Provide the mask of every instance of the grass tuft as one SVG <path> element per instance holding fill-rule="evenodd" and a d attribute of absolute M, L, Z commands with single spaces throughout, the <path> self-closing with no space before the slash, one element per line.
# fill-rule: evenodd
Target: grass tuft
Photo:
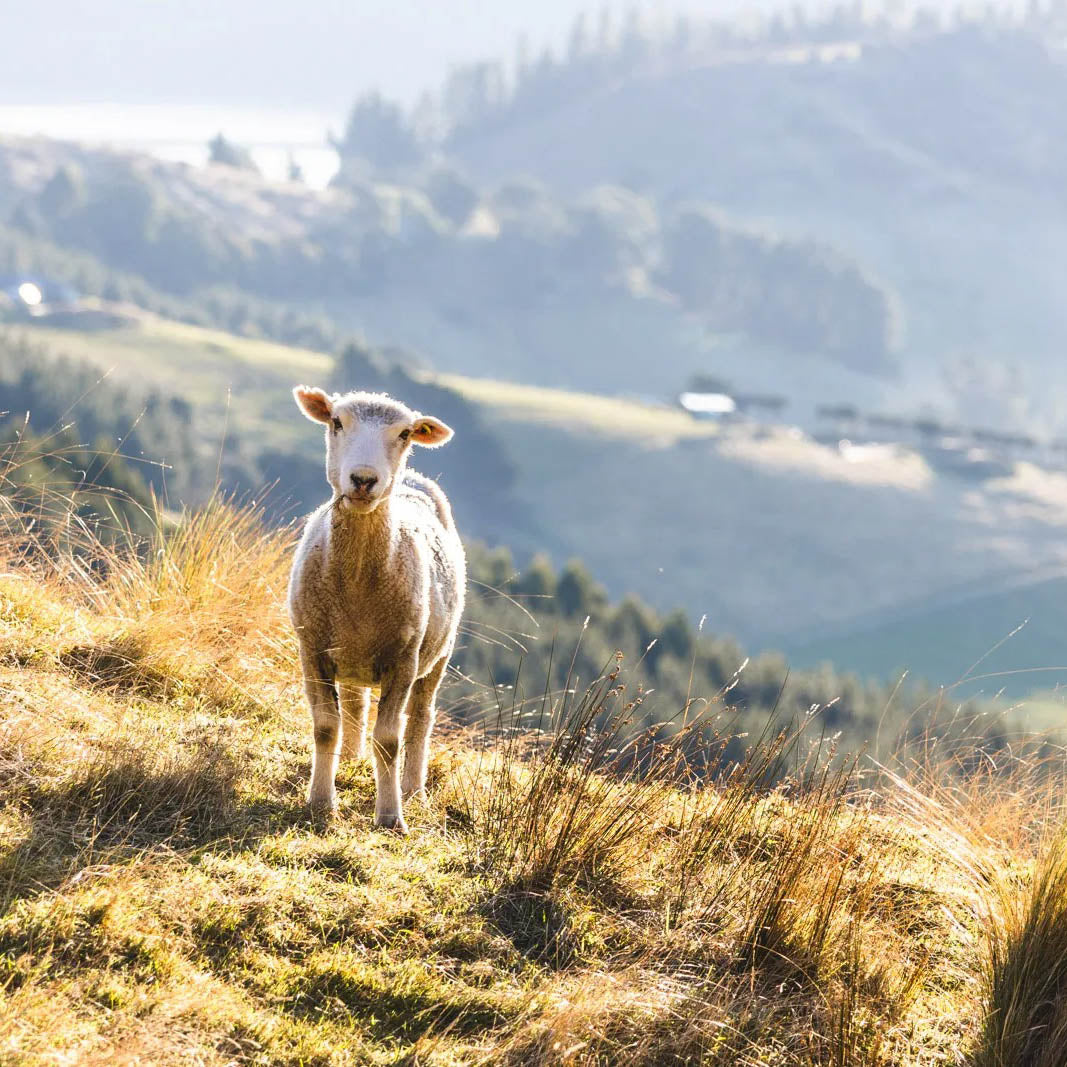
<path fill-rule="evenodd" d="M 980 1045 L 975 1060 L 976 1067 L 1053 1067 L 1067 1062 L 1067 866 L 1067 838 L 1062 831 L 1055 835 L 1038 857 L 1029 886 L 1019 878 L 998 877 L 991 887 L 991 908 L 986 983 L 986 1011 Z"/>

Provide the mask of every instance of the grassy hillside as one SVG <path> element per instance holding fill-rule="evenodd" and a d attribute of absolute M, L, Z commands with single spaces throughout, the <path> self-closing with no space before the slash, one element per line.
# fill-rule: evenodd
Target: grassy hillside
<path fill-rule="evenodd" d="M 870 645 L 871 656 L 850 658 L 850 665 L 884 675 L 909 665 L 944 680 L 971 649 L 955 641 L 957 630 L 921 622 L 953 590 L 967 585 L 993 593 L 1040 569 L 1067 564 L 1061 531 L 1067 522 L 1067 477 L 1022 464 L 1009 478 L 967 481 L 937 469 L 915 452 L 883 452 L 860 458 L 783 430 L 721 430 L 664 407 L 616 398 L 446 375 L 443 381 L 473 401 L 517 472 L 513 493 L 526 515 L 517 523 L 510 507 L 485 505 L 477 515 L 458 514 L 466 535 L 509 545 L 519 557 L 545 550 L 559 562 L 580 556 L 616 598 L 633 591 L 662 610 L 683 605 L 695 620 L 706 613 L 710 632 L 734 634 L 749 646 L 786 646 L 803 652 L 806 663 L 835 651 L 813 643 L 815 634 L 841 632 L 858 619 L 866 630 L 908 613 L 892 641 Z M 298 488 L 309 501 L 320 498 L 320 438 L 295 411 L 289 391 L 295 381 L 325 381 L 333 362 L 325 355 L 146 316 L 126 328 L 86 332 L 34 328 L 29 334 L 56 351 L 86 357 L 118 378 L 160 386 L 194 398 L 202 447 L 214 453 L 224 432 L 248 453 L 274 449 L 298 457 L 299 487 L 282 482 L 273 495 L 287 500 Z M 974 661 L 1031 611 L 1006 626 L 998 614 L 974 617 Z M 1009 666 L 1056 666 L 1061 658 L 1036 649 Z M 427 474 L 440 474 L 437 453 L 419 457 Z M 445 482 L 455 492 L 462 471 L 452 470 Z"/>
<path fill-rule="evenodd" d="M 232 399 L 231 418 L 237 427 L 265 431 L 273 445 L 305 434 L 299 421 L 285 420 L 292 425 L 266 423 L 264 417 L 278 401 L 278 391 L 301 380 L 322 381 L 332 372 L 333 358 L 322 353 L 176 322 L 149 314 L 139 314 L 128 326 L 114 329 L 88 330 L 0 325 L 0 331 L 31 336 L 71 356 L 83 358 L 126 377 L 136 376 L 184 394 L 217 419 Z M 673 443 L 681 439 L 709 436 L 716 432 L 714 425 L 696 422 L 678 410 L 609 396 L 549 389 L 445 374 L 442 381 L 480 402 L 506 413 L 595 431 L 609 438 L 645 432 L 658 442 Z"/>
<path fill-rule="evenodd" d="M 1062 1028 L 1046 1014 L 1067 983 L 1062 920 L 1067 904 L 1063 842 L 1054 834 L 1063 809 L 1061 754 L 1011 764 L 967 778 L 968 748 L 941 762 L 899 760 L 909 779 L 871 778 L 795 733 L 754 739 L 748 760 L 702 784 L 690 778 L 680 744 L 713 768 L 723 738 L 721 705 L 649 750 L 625 742 L 630 708 L 615 673 L 584 697 L 547 700 L 539 746 L 509 731 L 489 738 L 442 729 L 434 744 L 430 801 L 411 810 L 409 839 L 370 830 L 373 782 L 364 763 L 340 767 L 340 810 L 330 824 L 309 822 L 301 801 L 308 773 L 309 728 L 281 600 L 290 545 L 284 536 L 261 534 L 251 517 L 214 505 L 137 559 L 93 549 L 98 567 L 14 555 L 8 531 L 0 602 L 0 1055 L 5 1063 L 458 1064 L 982 1065 L 1063 1062 Z M 786 770 L 779 790 L 765 784 Z"/>
<path fill-rule="evenodd" d="M 88 361 L 119 378 L 154 386 L 183 396 L 195 403 L 212 436 L 219 434 L 228 422 L 239 432 L 264 427 L 272 444 L 295 443 L 302 439 L 300 423 L 289 420 L 273 422 L 267 418 L 277 403 L 277 391 L 287 382 L 290 389 L 299 380 L 326 377 L 333 361 L 322 353 L 234 335 L 130 310 L 132 318 L 126 327 L 84 330 L 0 325 L 0 333 L 15 337 L 26 336 L 43 342 L 57 352 Z"/>
<path fill-rule="evenodd" d="M 1061 1063 L 1064 1050 L 1047 1002 L 1061 1003 L 1067 882 L 1059 839 L 1061 756 L 968 780 L 951 764 L 910 763 L 910 780 L 864 777 L 800 739 L 764 737 L 744 764 L 701 787 L 678 759 L 681 734 L 663 735 L 635 776 L 623 729 L 630 712 L 613 676 L 586 697 L 549 705 L 541 745 L 441 731 L 434 748 L 431 800 L 412 811 L 406 840 L 370 830 L 373 782 L 365 764 L 341 767 L 341 810 L 330 824 L 310 823 L 301 803 L 308 772 L 308 728 L 290 636 L 279 605 L 290 545 L 240 514 L 215 506 L 137 560 L 109 554 L 93 569 L 12 556 L 9 536 L 0 601 L 0 773 L 0 1054 L 6 1063 L 101 1062 L 296 1064 L 427 1063 L 903 1065 Z M 798 768 L 779 790 L 764 785 L 782 767 Z M 712 767 L 719 743 L 709 718 L 704 738 Z"/>

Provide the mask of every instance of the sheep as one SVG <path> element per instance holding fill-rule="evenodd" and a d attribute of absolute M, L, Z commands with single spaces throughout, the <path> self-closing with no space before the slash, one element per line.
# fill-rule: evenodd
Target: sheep
<path fill-rule="evenodd" d="M 436 448 L 450 440 L 454 432 L 438 419 L 418 413 L 386 395 L 361 392 L 329 395 L 321 389 L 297 386 L 292 393 L 307 418 L 325 425 L 326 473 L 333 497 L 308 518 L 292 567 L 288 598 L 289 616 L 297 634 L 304 683 L 313 718 L 314 753 L 307 802 L 315 814 L 329 814 L 336 808 L 335 777 L 339 756 L 363 758 L 372 687 L 380 692 L 372 745 L 376 783 L 375 827 L 407 833 L 401 800 L 425 796 L 427 762 L 437 694 L 452 653 L 464 603 L 466 568 L 464 552 L 446 496 L 435 482 L 405 468 L 412 445 Z M 403 776 L 400 772 L 401 737 L 404 751 Z"/>

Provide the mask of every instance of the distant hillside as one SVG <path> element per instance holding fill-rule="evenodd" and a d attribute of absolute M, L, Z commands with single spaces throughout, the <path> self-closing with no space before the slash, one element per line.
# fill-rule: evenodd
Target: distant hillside
<path fill-rule="evenodd" d="M 1010 474 L 966 478 L 932 465 L 911 449 L 855 456 L 780 429 L 739 428 L 732 430 L 693 420 L 678 410 L 614 398 L 447 375 L 438 382 L 469 402 L 513 479 L 506 483 L 471 476 L 462 452 L 445 449 L 419 458 L 422 470 L 443 477 L 466 535 L 512 548 L 520 563 L 541 551 L 560 563 L 578 556 L 616 598 L 632 591 L 662 611 L 683 605 L 694 621 L 706 613 L 708 632 L 733 634 L 749 647 L 787 646 L 798 651 L 820 633 L 841 633 L 860 620 L 867 629 L 906 610 L 918 612 L 964 585 L 997 589 L 1038 568 L 1067 567 L 1067 476 L 1019 463 Z M 293 408 L 289 390 L 296 381 L 327 382 L 335 372 L 333 359 L 320 353 L 251 340 L 146 316 L 138 324 L 98 332 L 35 328 L 31 335 L 51 348 L 114 369 L 115 379 L 182 389 L 196 405 L 196 420 L 208 442 L 225 435 L 250 464 L 264 464 L 282 480 L 271 499 L 304 509 L 322 498 L 321 440 Z M 971 651 L 952 629 L 939 636 L 919 627 L 886 644 L 886 658 L 845 658 L 850 667 L 881 674 L 919 662 L 938 681 Z M 998 617 L 975 641 L 980 646 L 961 671 L 1012 628 Z M 812 662 L 837 655 L 826 645 Z M 26 330 L 7 326 L 8 335 L 21 336 Z"/>
<path fill-rule="evenodd" d="M 574 57 L 535 70 L 495 106 L 453 120 L 444 146 L 487 176 L 530 172 L 572 192 L 613 179 L 670 201 L 693 196 L 756 204 L 772 198 L 789 212 L 820 202 L 845 213 L 889 196 L 907 204 L 923 193 L 933 201 L 1003 188 L 1051 194 L 1067 171 L 1067 119 L 1058 103 L 1067 75 L 1062 48 L 1065 25 L 1043 20 L 1020 26 L 982 16 L 944 31 L 924 24 L 898 31 L 859 22 L 827 30 L 829 41 L 798 31 L 792 40 L 695 40 L 636 51 L 628 61 L 616 55 Z M 550 91 L 570 79 L 570 94 Z"/>
<path fill-rule="evenodd" d="M 453 162 L 481 184 L 529 173 L 564 198 L 606 182 L 620 185 L 668 210 L 692 199 L 714 203 L 734 220 L 797 240 L 815 238 L 836 248 L 899 297 L 904 381 L 928 401 L 965 420 L 978 404 L 1007 423 L 1037 422 L 1060 431 L 1067 397 L 1067 310 L 1061 294 L 1067 289 L 1067 136 L 1067 17 L 1061 5 L 1030 5 L 1032 15 L 1022 24 L 991 13 L 961 19 L 945 30 L 930 16 L 905 29 L 857 17 L 858 4 L 815 26 L 781 18 L 757 38 L 680 19 L 673 36 L 624 42 L 530 65 L 515 87 L 457 113 L 446 86 L 439 103 L 451 130 L 442 146 Z"/>
<path fill-rule="evenodd" d="M 430 167 L 402 176 L 348 168 L 337 185 L 326 191 L 269 182 L 242 168 L 218 165 L 197 170 L 144 157 L 40 140 L 0 140 L 0 262 L 51 275 L 64 269 L 54 250 L 75 250 L 71 272 L 111 294 L 140 278 L 143 290 L 203 307 L 218 306 L 220 325 L 231 325 L 242 298 L 274 308 L 247 316 L 256 327 L 284 340 L 305 340 L 310 334 L 300 319 L 317 318 L 337 335 L 361 333 L 415 350 L 441 370 L 573 388 L 669 394 L 694 372 L 713 370 L 724 358 L 766 365 L 763 375 L 826 390 L 844 372 L 879 397 L 896 371 L 899 324 L 894 293 L 858 261 L 822 240 L 790 240 L 739 224 L 706 202 L 665 205 L 610 184 L 562 197 L 527 179 L 472 184 L 451 171 Z M 98 263 L 95 279 L 85 259 Z"/>
<path fill-rule="evenodd" d="M 1061 690 L 1067 683 L 1067 578 L 1062 573 L 1049 577 L 1022 574 L 962 590 L 947 591 L 875 618 L 849 620 L 848 625 L 828 627 L 816 640 L 795 636 L 785 650 L 797 668 L 811 668 L 821 662 L 833 662 L 836 668 L 883 680 L 898 678 L 905 672 L 937 685 L 952 686 L 954 698 L 981 694 L 1019 698 L 1038 690 Z"/>

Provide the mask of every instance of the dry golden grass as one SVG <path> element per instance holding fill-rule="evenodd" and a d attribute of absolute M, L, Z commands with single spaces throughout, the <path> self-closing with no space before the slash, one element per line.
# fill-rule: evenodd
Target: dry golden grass
<path fill-rule="evenodd" d="M 1067 1063 L 1067 1017 L 1060 1006 L 1067 976 L 1067 858 L 1062 831 L 1064 761 L 1054 752 L 994 767 L 973 753 L 902 755 L 894 774 L 862 769 L 794 729 L 756 739 L 745 762 L 727 767 L 711 722 L 691 721 L 652 737 L 632 732 L 633 700 L 618 669 L 587 691 L 547 697 L 537 709 L 502 709 L 494 730 L 444 732 L 436 744 L 429 803 L 410 812 L 411 836 L 403 841 L 371 830 L 373 778 L 363 763 L 341 766 L 339 813 L 329 825 L 311 823 L 301 805 L 309 761 L 307 718 L 282 601 L 293 531 L 265 532 L 250 513 L 221 502 L 160 528 L 152 543 L 132 552 L 67 534 L 31 548 L 12 531 L 0 576 L 0 1063 L 494 1064 L 949 1065 L 1047 1065 Z"/>

